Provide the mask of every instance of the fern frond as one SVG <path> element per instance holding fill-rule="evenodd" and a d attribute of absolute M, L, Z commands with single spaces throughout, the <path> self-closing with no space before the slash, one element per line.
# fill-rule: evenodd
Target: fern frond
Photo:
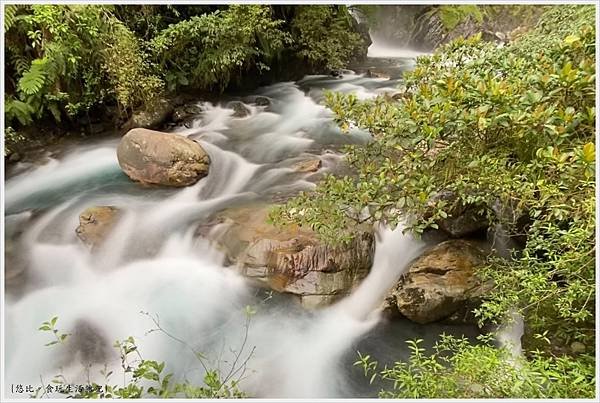
<path fill-rule="evenodd" d="M 34 95 L 40 92 L 44 85 L 45 84 L 47 72 L 46 71 L 46 59 L 36 59 L 31 63 L 31 67 L 23 75 L 20 79 L 18 85 L 19 90 L 25 94 L 30 95 Z"/>
<path fill-rule="evenodd" d="M 16 14 L 18 9 L 17 5 L 5 5 L 4 8 L 4 31 L 5 33 L 10 30 L 11 27 L 13 26 L 16 19 Z"/>
<path fill-rule="evenodd" d="M 46 65 L 46 76 L 49 81 L 53 81 L 57 76 L 65 75 L 66 73 L 67 63 L 65 57 L 69 53 L 68 49 L 65 49 L 64 45 L 57 43 L 50 43 L 46 45 L 45 50 L 46 54 L 44 58 Z"/>
<path fill-rule="evenodd" d="M 33 108 L 28 104 L 24 102 L 11 97 L 5 99 L 5 115 L 7 123 L 16 120 L 14 119 L 18 120 L 20 124 L 24 126 L 32 123 L 32 116 L 34 112 Z"/>
<path fill-rule="evenodd" d="M 12 55 L 11 60 L 12 64 L 17 74 L 20 75 L 24 73 L 29 67 L 31 63 L 31 61 L 28 57 L 20 55 Z"/>

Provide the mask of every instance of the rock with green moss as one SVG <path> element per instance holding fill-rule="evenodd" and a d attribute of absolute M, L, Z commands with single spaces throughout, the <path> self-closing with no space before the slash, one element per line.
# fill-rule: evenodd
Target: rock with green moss
<path fill-rule="evenodd" d="M 147 106 L 146 109 L 134 113 L 130 121 L 131 127 L 135 127 L 152 129 L 159 128 L 166 120 L 170 118 L 174 110 L 174 106 L 172 101 L 167 99 L 161 99 L 150 106 Z"/>

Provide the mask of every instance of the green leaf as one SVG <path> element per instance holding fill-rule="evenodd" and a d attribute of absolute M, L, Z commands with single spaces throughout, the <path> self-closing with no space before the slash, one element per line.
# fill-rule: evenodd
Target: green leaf
<path fill-rule="evenodd" d="M 45 83 L 47 73 L 46 68 L 46 63 L 45 59 L 37 59 L 32 62 L 30 69 L 23 74 L 18 83 L 18 87 L 20 91 L 27 95 L 33 95 L 38 93 L 43 87 Z"/>
<path fill-rule="evenodd" d="M 588 142 L 582 148 L 584 160 L 589 163 L 591 163 L 595 161 L 595 147 L 594 143 L 590 142 Z"/>
<path fill-rule="evenodd" d="M 576 42 L 580 41 L 580 40 L 579 36 L 575 35 L 568 35 L 564 40 L 565 43 L 569 45 L 571 45 Z"/>

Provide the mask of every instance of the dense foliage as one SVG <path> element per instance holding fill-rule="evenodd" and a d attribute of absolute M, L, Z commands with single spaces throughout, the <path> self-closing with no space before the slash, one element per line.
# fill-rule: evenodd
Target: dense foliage
<path fill-rule="evenodd" d="M 561 357 L 548 357 L 538 352 L 533 353 L 529 360 L 513 356 L 508 349 L 494 347 L 490 336 L 480 336 L 477 344 L 472 344 L 468 339 L 442 335 L 430 354 L 421 345 L 422 340 L 407 341 L 411 354 L 407 362 L 397 362 L 393 366 L 380 369 L 378 363 L 367 356 L 359 355 L 359 360 L 354 364 L 363 368 L 365 376 L 370 377 L 372 381 L 379 377 L 389 387 L 381 391 L 380 398 L 518 398 L 535 398 L 539 399 L 575 397 L 582 398 L 593 398 L 595 391 L 595 380 L 593 376 L 595 364 L 593 357 L 587 356 L 577 360 L 567 356 Z"/>
<path fill-rule="evenodd" d="M 311 227 L 332 243 L 351 239 L 353 223 L 383 221 L 394 228 L 400 220 L 406 221 L 406 228 L 418 234 L 427 229 L 437 229 L 439 221 L 451 216 L 461 205 L 478 209 L 492 227 L 500 228 L 515 240 L 524 240 L 523 248 L 510 259 L 495 258 L 478 274 L 485 279 L 492 280 L 495 286 L 476 313 L 482 321 L 501 322 L 509 310 L 515 308 L 524 316 L 527 326 L 526 348 L 541 348 L 546 357 L 560 357 L 565 354 L 577 354 L 579 360 L 590 360 L 594 354 L 595 302 L 595 37 L 594 8 L 586 6 L 551 7 L 532 31 L 506 46 L 483 42 L 478 36 L 455 41 L 443 47 L 430 57 L 419 58 L 414 71 L 405 75 L 404 85 L 395 96 L 362 101 L 351 95 L 330 94 L 327 101 L 343 130 L 357 125 L 372 132 L 374 141 L 367 146 L 349 148 L 347 160 L 357 172 L 355 177 L 328 177 L 311 193 L 302 194 L 275 212 L 272 217 L 278 222 L 294 222 Z M 551 343 L 542 343 L 533 335 L 546 332 Z M 578 397 L 565 389 L 564 395 Z M 438 197 L 450 193 L 454 198 Z"/>
<path fill-rule="evenodd" d="M 292 30 L 298 38 L 297 53 L 308 60 L 311 65 L 331 69 L 343 67 L 361 47 L 361 39 L 360 34 L 349 29 L 352 25 L 352 18 L 349 13 L 342 9 L 325 6 L 300 6 L 292 24 Z"/>
<path fill-rule="evenodd" d="M 291 36 L 279 29 L 284 21 L 272 19 L 269 7 L 232 5 L 227 10 L 196 16 L 172 25 L 158 33 L 149 43 L 149 48 L 160 71 L 165 71 L 165 79 L 170 89 L 190 85 L 197 88 L 217 86 L 222 90 L 227 87 L 235 72 L 243 69 L 247 69 L 252 65 L 257 65 L 259 69 L 268 69 L 270 61 L 291 41 Z"/>
<path fill-rule="evenodd" d="M 464 5 L 442 5 L 432 10 L 431 12 L 435 13 L 441 20 L 446 30 L 450 31 L 455 28 L 458 24 L 467 19 L 471 18 L 480 23 L 484 20 L 483 12 L 480 6 L 471 4 L 466 4 Z"/>
<path fill-rule="evenodd" d="M 159 96 L 187 89 L 224 90 L 233 81 L 238 82 L 247 74 L 261 74 L 277 62 L 306 66 L 306 72 L 343 67 L 361 46 L 362 39 L 356 31 L 346 6 L 278 6 L 256 5 L 206 6 L 98 5 L 7 5 L 5 14 L 6 82 L 5 113 L 7 125 L 17 129 L 45 117 L 52 117 L 58 122 L 71 121 L 94 110 L 105 110 L 113 105 L 124 119 L 135 109 L 151 109 Z M 7 136 L 8 143 L 17 139 L 9 132 Z"/>
<path fill-rule="evenodd" d="M 141 51 L 138 41 L 129 29 L 112 14 L 110 6 L 54 5 L 42 5 L 22 6 L 12 5 L 7 7 L 5 27 L 7 57 L 5 110 L 7 123 L 27 125 L 49 113 L 59 122 L 66 116 L 73 117 L 114 98 L 124 110 L 150 102 L 162 86 L 161 80 L 150 72 L 147 59 Z"/>
<path fill-rule="evenodd" d="M 491 28 L 495 27 L 500 29 L 507 27 L 529 26 L 535 23 L 540 14 L 547 6 L 535 4 L 536 5 L 518 5 L 514 4 L 506 5 L 494 5 L 490 4 L 484 5 L 465 4 L 461 5 L 447 5 L 433 6 L 426 14 L 430 16 L 437 16 L 440 20 L 447 33 L 451 32 L 461 24 L 469 22 L 482 29 Z"/>

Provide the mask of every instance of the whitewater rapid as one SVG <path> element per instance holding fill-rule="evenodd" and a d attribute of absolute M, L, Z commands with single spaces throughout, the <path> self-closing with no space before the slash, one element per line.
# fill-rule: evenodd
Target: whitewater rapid
<path fill-rule="evenodd" d="M 424 245 L 401 232 L 379 228 L 372 272 L 352 294 L 331 307 L 315 311 L 305 311 L 291 299 L 254 288 L 234 270 L 224 264 L 224 258 L 207 240 L 194 236 L 197 225 L 212 214 L 236 203 L 268 201 L 280 196 L 314 188 L 317 178 L 336 169 L 344 157 L 338 150 L 342 144 L 364 144 L 371 140 L 369 134 L 356 129 L 342 134 L 333 122 L 331 112 L 319 103 L 325 89 L 357 93 L 363 98 L 376 96 L 386 90 L 391 83 L 347 73 L 342 79 L 312 75 L 297 83 L 280 83 L 258 91 L 272 102 L 268 109 L 249 103 L 250 116 L 235 119 L 232 110 L 221 104 L 199 103 L 202 112 L 189 128 L 179 128 L 177 134 L 199 140 L 213 161 L 208 176 L 192 186 L 182 189 L 145 188 L 132 182 L 120 171 L 116 157 L 117 138 L 69 148 L 61 157 L 51 157 L 44 165 L 19 167 L 22 172 L 6 181 L 6 234 L 16 252 L 11 262 L 21 281 L 7 284 L 5 311 L 5 390 L 11 391 L 11 385 L 48 383 L 59 373 L 73 383 L 85 383 L 88 375 L 82 368 L 90 365 L 90 379 L 103 382 L 100 370 L 106 365 L 117 373 L 121 362 L 112 343 L 133 335 L 144 358 L 167 362 L 166 370 L 179 378 L 201 383 L 203 368 L 187 347 L 158 332 L 147 332 L 156 326 L 144 312 L 159 317 L 161 326 L 206 355 L 207 359 L 226 372 L 236 356 L 249 357 L 241 389 L 256 397 L 351 397 L 355 393 L 346 356 L 354 356 L 357 342 L 382 323 L 379 311 L 384 295 Z M 87 206 L 116 205 L 124 213 L 105 244 L 93 254 L 75 236 L 79 215 Z M 41 323 L 57 315 L 59 330 L 73 333 L 66 345 L 46 346 L 52 335 L 37 330 Z M 301 173 L 292 169 L 294 162 L 316 155 L 324 162 L 318 173 Z M 245 329 L 247 305 L 255 307 L 256 312 Z"/>

